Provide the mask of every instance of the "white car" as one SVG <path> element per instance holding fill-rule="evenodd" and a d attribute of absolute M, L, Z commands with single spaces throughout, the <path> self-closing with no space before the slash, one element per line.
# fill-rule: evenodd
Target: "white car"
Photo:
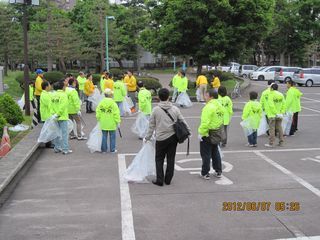
<path fill-rule="evenodd" d="M 281 66 L 269 66 L 262 69 L 258 69 L 252 73 L 252 80 L 258 81 L 262 81 L 273 80 L 275 79 L 275 72 L 280 70 L 283 67 Z"/>
<path fill-rule="evenodd" d="M 320 69 L 318 68 L 303 68 L 305 69 L 301 69 L 295 72 L 293 76 L 293 81 L 297 83 L 299 86 L 303 86 L 304 85 L 308 87 L 310 87 L 314 85 L 319 85 L 320 83 Z"/>

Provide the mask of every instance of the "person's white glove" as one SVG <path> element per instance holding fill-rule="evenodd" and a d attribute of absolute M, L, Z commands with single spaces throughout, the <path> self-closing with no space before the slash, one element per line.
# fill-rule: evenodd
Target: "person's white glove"
<path fill-rule="evenodd" d="M 58 119 L 60 117 L 56 114 L 54 114 L 53 117 L 54 119 Z"/>
<path fill-rule="evenodd" d="M 283 114 L 278 114 L 277 113 L 276 118 L 281 118 L 282 119 L 283 118 Z"/>
<path fill-rule="evenodd" d="M 77 115 L 80 116 L 81 116 L 81 111 L 78 111 Z"/>
<path fill-rule="evenodd" d="M 201 143 L 203 140 L 201 135 L 199 133 L 198 138 Z"/>

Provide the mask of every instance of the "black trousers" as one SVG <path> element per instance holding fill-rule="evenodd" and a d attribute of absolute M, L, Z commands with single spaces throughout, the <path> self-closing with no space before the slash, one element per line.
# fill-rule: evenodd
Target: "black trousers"
<path fill-rule="evenodd" d="M 297 125 L 298 127 L 298 112 L 297 112 L 293 114 L 292 123 L 290 131 L 290 135 L 292 135 L 298 130 Z"/>
<path fill-rule="evenodd" d="M 89 113 L 87 112 L 92 112 L 93 111 L 92 108 L 92 102 L 87 100 L 86 101 L 86 112 Z"/>
<path fill-rule="evenodd" d="M 202 160 L 202 167 L 201 174 L 204 176 L 208 174 L 210 170 L 210 162 L 212 158 L 212 166 L 214 170 L 218 173 L 222 173 L 222 168 L 221 157 L 218 149 L 218 145 L 216 144 L 212 144 L 209 139 L 208 137 L 203 137 L 201 142 L 200 143 L 200 153 Z"/>
<path fill-rule="evenodd" d="M 163 141 L 156 141 L 156 155 L 155 153 L 156 168 L 157 182 L 161 183 L 165 182 L 166 184 L 170 184 L 174 174 L 175 158 L 177 145 L 178 141 L 176 135 L 174 135 Z M 163 167 L 164 165 L 164 161 L 165 157 L 167 160 L 167 166 L 165 176 L 164 175 L 164 171 Z"/>
<path fill-rule="evenodd" d="M 38 95 L 34 96 L 36 97 L 37 103 L 37 116 L 38 122 L 41 122 L 40 107 L 40 96 L 36 96 Z"/>
<path fill-rule="evenodd" d="M 228 129 L 228 125 L 224 125 L 224 139 L 222 140 L 222 144 L 225 145 L 227 144 L 227 138 L 228 134 L 227 133 Z"/>

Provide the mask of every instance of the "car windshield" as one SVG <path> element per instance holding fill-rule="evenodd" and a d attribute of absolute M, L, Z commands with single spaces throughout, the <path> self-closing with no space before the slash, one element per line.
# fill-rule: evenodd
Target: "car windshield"
<path fill-rule="evenodd" d="M 259 68 L 254 71 L 260 71 L 266 68 L 267 67 L 259 67 Z"/>

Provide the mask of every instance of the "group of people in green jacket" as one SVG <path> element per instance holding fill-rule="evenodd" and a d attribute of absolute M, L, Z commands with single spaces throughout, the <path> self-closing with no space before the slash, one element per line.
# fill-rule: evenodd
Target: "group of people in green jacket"
<path fill-rule="evenodd" d="M 270 148 L 274 147 L 276 134 L 279 138 L 278 146 L 283 146 L 284 142 L 284 129 L 282 129 L 282 122 L 284 118 L 290 119 L 289 124 L 291 124 L 288 136 L 293 136 L 297 130 L 298 120 L 298 114 L 301 110 L 301 99 L 302 93 L 295 87 L 295 83 L 291 80 L 287 81 L 286 84 L 288 89 L 285 97 L 282 93 L 278 91 L 278 84 L 271 80 L 268 83 L 269 87 L 263 91 L 260 98 L 260 103 L 257 99 L 259 95 L 255 92 L 250 92 L 250 101 L 245 106 L 243 110 L 242 119 L 247 120 L 252 131 L 252 132 L 248 137 L 248 146 L 253 147 L 257 147 L 257 133 L 264 111 L 269 128 L 268 132 L 269 138 L 269 143 L 265 144 L 265 146 Z"/>

